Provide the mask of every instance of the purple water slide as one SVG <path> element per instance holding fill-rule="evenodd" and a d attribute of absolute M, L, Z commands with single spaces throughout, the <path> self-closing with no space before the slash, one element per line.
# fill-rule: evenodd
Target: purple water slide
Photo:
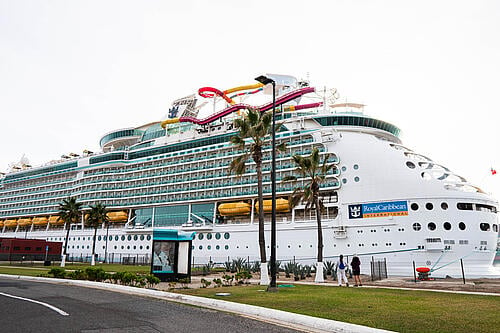
<path fill-rule="evenodd" d="M 241 109 L 245 109 L 252 106 L 245 104 L 242 103 L 233 105 L 222 110 L 203 119 L 200 119 L 192 117 L 180 117 L 179 120 L 181 122 L 189 122 L 201 125 L 207 124 L 212 122 L 233 112 L 235 112 Z M 310 93 L 315 91 L 315 87 L 306 87 L 288 93 L 277 98 L 275 102 L 277 106 L 288 102 L 301 96 L 305 94 Z M 262 112 L 272 109 L 274 103 L 270 102 L 257 108 Z"/>

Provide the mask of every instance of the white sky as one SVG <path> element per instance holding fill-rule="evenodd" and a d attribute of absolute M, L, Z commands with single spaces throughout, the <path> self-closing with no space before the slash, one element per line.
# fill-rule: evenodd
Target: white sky
<path fill-rule="evenodd" d="M 304 78 L 309 74 L 312 83 L 337 88 L 342 98 L 367 104 L 365 113 L 401 127 L 403 144 L 446 166 L 500 198 L 500 130 L 498 124 L 500 77 L 500 1 L 404 1 L 398 0 L 252 1 L 48 1 L 0 0 L 0 171 L 7 171 L 9 163 L 18 161 L 24 153 L 33 165 L 38 165 L 70 152 L 81 153 L 82 149 L 98 150 L 98 142 L 102 135 L 112 130 L 160 120 L 167 112 L 172 100 L 188 95 L 204 85 L 224 89 L 254 82 L 253 78 L 262 73 L 282 73 Z M 498 168 L 499 174 L 490 177 L 490 167 Z"/>

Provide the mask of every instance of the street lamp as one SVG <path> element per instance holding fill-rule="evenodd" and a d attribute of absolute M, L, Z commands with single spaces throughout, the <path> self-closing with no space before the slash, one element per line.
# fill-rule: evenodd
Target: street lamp
<path fill-rule="evenodd" d="M 276 276 L 276 207 L 276 160 L 275 151 L 276 147 L 275 140 L 275 122 L 276 86 L 276 82 L 272 79 L 266 76 L 262 75 L 254 79 L 265 85 L 268 84 L 272 84 L 273 92 L 272 126 L 272 160 L 271 175 L 272 207 L 271 230 L 271 254 L 270 259 L 271 265 L 270 269 L 271 273 L 271 280 L 267 291 L 277 291 Z"/>

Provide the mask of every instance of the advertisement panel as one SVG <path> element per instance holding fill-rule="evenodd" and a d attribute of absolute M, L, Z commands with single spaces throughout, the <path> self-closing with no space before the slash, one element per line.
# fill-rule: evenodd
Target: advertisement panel
<path fill-rule="evenodd" d="M 348 205 L 349 219 L 370 218 L 378 217 L 397 216 L 408 216 L 408 205 L 407 201 L 393 201 L 391 202 L 382 202 L 374 203 L 360 204 Z"/>

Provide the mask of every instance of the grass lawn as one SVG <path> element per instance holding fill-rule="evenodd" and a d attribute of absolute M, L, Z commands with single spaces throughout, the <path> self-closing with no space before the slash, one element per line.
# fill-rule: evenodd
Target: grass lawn
<path fill-rule="evenodd" d="M 214 294 L 217 292 L 230 292 L 231 296 L 223 297 L 224 300 L 255 305 L 308 315 L 379 328 L 402 332 L 498 332 L 500 325 L 500 297 L 494 296 L 465 295 L 420 291 L 414 291 L 362 288 L 345 288 L 318 286 L 297 285 L 292 288 L 280 288 L 278 293 L 261 292 L 266 288 L 261 286 L 245 286 L 202 289 L 188 289 L 178 291 L 186 294 L 221 299 Z"/>
<path fill-rule="evenodd" d="M 10 266 L 8 264 L 0 265 L 0 274 L 23 275 L 29 276 L 33 276 L 46 275 L 49 270 L 53 267 L 60 267 L 57 265 L 50 266 L 36 265 Z M 132 265 L 110 264 L 96 264 L 95 267 L 101 267 L 107 272 L 125 272 L 148 273 L 150 272 L 150 266 L 136 266 Z M 86 267 L 90 267 L 90 264 L 82 264 L 77 263 L 73 264 L 67 264 L 65 268 L 67 271 L 79 269 L 85 269 Z"/>

